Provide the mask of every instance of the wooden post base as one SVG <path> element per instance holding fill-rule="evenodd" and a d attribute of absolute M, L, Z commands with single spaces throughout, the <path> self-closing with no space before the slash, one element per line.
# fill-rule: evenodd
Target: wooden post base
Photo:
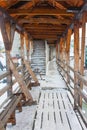
<path fill-rule="evenodd" d="M 22 105 L 21 101 L 20 101 L 17 106 L 16 109 L 20 111 L 18 112 L 22 112 Z"/>
<path fill-rule="evenodd" d="M 21 104 L 24 106 L 26 106 L 37 105 L 37 101 L 26 101 Z"/>
<path fill-rule="evenodd" d="M 40 83 L 35 82 L 31 83 L 30 84 L 31 87 L 34 86 L 32 87 L 36 86 L 40 86 Z"/>
<path fill-rule="evenodd" d="M 8 123 L 12 123 L 12 125 L 16 125 L 16 120 L 15 115 L 15 111 L 14 111 L 8 120 L 7 124 Z"/>

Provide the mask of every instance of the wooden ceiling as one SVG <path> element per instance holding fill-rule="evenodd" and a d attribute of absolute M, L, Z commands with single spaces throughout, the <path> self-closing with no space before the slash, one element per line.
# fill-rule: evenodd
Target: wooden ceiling
<path fill-rule="evenodd" d="M 78 11 L 80 11 L 85 2 L 84 1 L 86 0 L 0 0 L 0 6 L 5 8 L 10 15 L 16 20 L 19 25 L 23 26 L 23 28 L 27 30 L 34 40 L 35 39 L 42 39 L 53 40 L 57 40 L 58 38 L 58 37 L 62 36 L 67 29 L 73 21 L 75 16 Z"/>

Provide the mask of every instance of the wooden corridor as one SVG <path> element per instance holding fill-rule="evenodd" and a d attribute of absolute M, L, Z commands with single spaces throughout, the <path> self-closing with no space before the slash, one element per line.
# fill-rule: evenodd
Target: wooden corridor
<path fill-rule="evenodd" d="M 42 87 L 39 97 L 39 103 L 37 107 L 37 111 L 36 111 L 33 124 L 33 128 L 32 130 L 65 130 L 87 130 L 87 129 L 84 124 L 78 112 L 73 110 L 75 109 L 73 108 L 74 104 L 73 105 L 74 101 L 73 98 L 64 81 L 60 74 L 57 70 L 57 66 L 54 59 L 54 61 L 50 61 L 48 68 L 48 75 L 49 76 L 45 77 L 49 79 L 50 76 L 50 82 L 48 79 L 48 84 L 49 85 L 45 84 L 46 87 Z M 57 78 L 58 81 L 54 80 Z M 51 86 L 52 84 L 53 86 L 53 87 Z M 57 87 L 56 85 L 57 82 Z M 54 69 L 51 69 L 52 68 Z"/>
<path fill-rule="evenodd" d="M 86 37 L 87 33 L 87 0 L 0 0 L 0 32 L 2 36 L 4 47 L 4 53 L 1 49 L 0 52 L 5 54 L 5 59 L 6 71 L 0 75 L 0 79 L 1 83 L 0 88 L 0 130 L 6 130 L 6 125 L 9 123 L 16 126 L 16 110 L 22 111 L 23 105 L 31 105 L 35 103 L 33 96 L 30 91 L 32 87 L 40 85 L 37 77 L 32 69 L 34 65 L 38 71 L 37 64 L 43 66 L 44 63 L 43 71 L 47 69 L 49 61 L 50 61 L 55 57 L 55 61 L 52 62 L 57 64 L 57 66 L 53 65 L 54 64 L 50 65 L 50 71 L 48 74 L 46 70 L 46 75 L 48 76 L 46 80 L 42 76 L 39 71 L 40 76 L 38 76 L 46 81 L 42 82 L 43 88 L 41 85 L 41 89 L 39 103 L 36 112 L 33 124 L 32 130 L 49 130 L 47 129 L 56 130 L 87 130 L 87 117 L 83 110 L 83 106 L 84 102 L 87 106 L 87 81 L 84 77 L 84 68 L 87 67 L 87 55 L 85 55 L 85 49 L 87 45 Z M 38 53 L 36 62 L 36 54 L 34 55 L 36 48 L 36 46 L 34 50 L 34 42 L 37 40 L 44 42 L 44 47 L 45 49 L 43 54 L 40 48 L 40 45 L 38 44 L 40 50 Z M 18 52 L 12 55 L 12 49 L 17 50 L 14 49 L 15 33 L 19 34 L 18 35 L 17 47 Z M 73 57 L 74 61 L 72 66 L 70 61 L 71 57 L 71 42 L 73 41 Z M 35 61 L 32 62 L 36 64 L 31 64 L 32 54 L 34 57 Z M 2 81 L 6 80 L 6 85 L 2 84 Z M 22 123 L 20 123 L 21 130 L 28 130 L 21 127 Z M 14 56 L 17 60 L 17 62 L 14 61 Z M 19 57 L 21 64 L 18 63 Z M 70 93 L 72 94 L 73 98 L 71 98 Z M 44 55 L 42 59 L 41 54 Z M 67 86 L 64 84 L 62 84 L 66 82 Z M 73 40 L 71 41 L 72 37 L 73 35 Z M 20 130 L 15 128 L 14 130 Z M 44 57 L 44 62 L 42 61 Z M 24 118 L 22 116 L 20 119 Z M 30 113 L 26 113 L 26 115 Z M 59 75 L 58 70 L 60 73 Z M 29 117 L 24 120 L 29 118 Z"/>

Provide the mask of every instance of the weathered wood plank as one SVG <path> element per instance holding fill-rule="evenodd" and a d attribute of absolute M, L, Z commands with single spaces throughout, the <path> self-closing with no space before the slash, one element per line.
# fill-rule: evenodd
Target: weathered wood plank
<path fill-rule="evenodd" d="M 10 72 L 5 72 L 0 75 L 0 80 L 1 80 L 9 75 Z"/>
<path fill-rule="evenodd" d="M 39 103 L 37 110 L 37 114 L 35 120 L 35 125 L 34 130 L 40 130 L 44 129 L 46 130 L 50 129 L 51 130 L 75 130 L 77 129 L 82 130 L 82 128 L 74 111 L 71 104 L 70 103 L 70 102 L 67 95 L 67 91 L 65 90 L 42 90 L 41 93 L 41 95 Z M 86 130 L 86 126 L 85 129 Z"/>
<path fill-rule="evenodd" d="M 10 50 L 11 50 L 12 45 L 11 44 L 9 40 L 6 28 L 6 25 L 5 20 L 3 16 L 0 16 L 0 26 L 3 39 L 5 47 L 5 49 Z"/>
<path fill-rule="evenodd" d="M 28 89 L 27 88 L 25 83 L 22 79 L 22 76 L 21 78 L 13 63 L 11 57 L 10 59 L 10 55 L 9 52 L 7 52 L 9 56 L 10 66 L 12 72 L 15 77 L 15 78 L 19 84 L 22 91 L 25 95 L 27 100 L 33 101 L 33 99 Z"/>
<path fill-rule="evenodd" d="M 5 130 L 5 129 L 0 119 L 0 130 Z"/>
<path fill-rule="evenodd" d="M 5 126 L 5 124 L 6 124 L 11 115 L 14 111 L 15 110 L 17 105 L 21 99 L 22 97 L 22 95 L 21 95 L 18 97 L 16 96 L 12 98 L 12 100 L 7 104 L 7 108 L 5 108 L 5 110 L 1 113 L 0 118 Z"/>
<path fill-rule="evenodd" d="M 80 69 L 80 73 L 83 77 L 84 73 L 84 55 L 85 47 L 85 43 L 86 29 L 86 16 L 87 12 L 83 12 L 82 19 L 82 35 L 81 48 L 81 60 Z M 79 104 L 81 108 L 82 106 L 82 97 L 80 97 Z M 84 83 L 80 82 L 80 88 L 83 89 L 83 84 Z"/>
<path fill-rule="evenodd" d="M 1 96 L 11 87 L 7 85 L 8 86 L 3 87 L 5 88 L 0 89 L 0 96 Z"/>
<path fill-rule="evenodd" d="M 25 65 L 33 79 L 36 83 L 39 83 L 37 78 L 31 68 L 28 62 L 29 61 L 24 60 Z"/>
<path fill-rule="evenodd" d="M 66 16 L 64 15 L 70 16 L 74 16 L 74 13 L 71 12 L 71 13 L 65 11 L 67 10 L 63 10 L 59 9 L 61 10 L 57 9 L 53 9 L 49 10 L 48 8 L 42 9 L 44 8 L 40 8 L 40 11 L 38 7 L 38 9 L 35 9 L 31 11 L 30 10 L 22 9 L 14 10 L 16 9 L 10 9 L 7 11 L 11 14 L 22 15 L 29 15 L 27 16 L 31 15 L 29 16 L 38 15 L 61 15 Z"/>
<path fill-rule="evenodd" d="M 78 100 L 79 100 L 78 96 L 79 96 L 76 90 L 76 84 L 78 84 L 78 79 L 75 73 L 76 72 L 80 71 L 79 70 L 79 30 L 78 21 L 75 21 L 74 26 L 74 108 L 78 107 L 75 105 L 78 104 Z"/>
<path fill-rule="evenodd" d="M 72 31 L 72 29 L 68 29 L 67 35 L 66 46 L 66 62 L 68 66 L 70 64 L 70 43 Z M 70 77 L 69 79 L 68 75 L 70 72 L 70 71 L 69 67 L 67 66 L 66 70 L 67 68 L 67 83 L 71 84 L 70 83 Z"/>
<path fill-rule="evenodd" d="M 27 57 L 27 61 L 29 61 L 29 51 L 30 49 L 29 38 L 28 34 L 25 34 L 25 41 L 26 45 Z"/>

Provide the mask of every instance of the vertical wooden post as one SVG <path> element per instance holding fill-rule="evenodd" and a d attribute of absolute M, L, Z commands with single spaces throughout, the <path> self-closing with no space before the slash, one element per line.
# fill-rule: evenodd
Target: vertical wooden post
<path fill-rule="evenodd" d="M 82 36 L 81 49 L 81 62 L 80 69 L 80 73 L 83 77 L 84 73 L 84 56 L 85 44 L 85 40 L 86 26 L 86 19 L 87 15 L 86 17 L 87 12 L 83 12 L 82 19 Z M 80 99 L 79 104 L 81 108 L 82 106 L 82 97 L 80 97 Z M 80 88 L 83 89 L 83 84 L 84 83 L 80 82 Z"/>
<path fill-rule="evenodd" d="M 60 59 L 63 60 L 63 52 L 62 54 L 63 50 L 63 37 L 61 37 L 60 42 Z"/>
<path fill-rule="evenodd" d="M 12 125 L 16 125 L 15 112 L 15 110 L 11 115 L 7 122 L 8 123 L 12 123 Z"/>
<path fill-rule="evenodd" d="M 56 60 L 58 60 L 58 43 L 56 43 Z"/>
<path fill-rule="evenodd" d="M 24 53 L 24 37 L 21 33 L 20 35 L 20 39 L 21 49 L 21 55 L 22 61 L 23 63 Z"/>
<path fill-rule="evenodd" d="M 9 97 L 10 96 L 12 95 L 12 72 L 10 68 L 10 64 L 8 52 L 9 52 L 9 55 L 12 47 L 14 37 L 15 29 L 15 24 L 12 24 L 10 20 L 9 22 L 9 19 L 4 18 L 3 14 L 1 12 L 0 14 L 0 26 L 3 39 L 5 47 L 6 55 L 6 63 L 7 71 L 9 71 L 9 75 L 7 77 L 7 82 L 8 86 L 10 86 L 9 90 L 7 92 Z M 12 118 L 13 120 L 14 125 L 16 121 L 15 119 L 15 113 L 15 112 L 14 110 L 14 114 L 11 115 L 14 115 Z"/>
<path fill-rule="evenodd" d="M 65 54 L 64 55 L 65 51 L 65 40 L 63 36 L 60 40 L 60 61 L 62 61 L 61 66 L 63 69 L 64 67 L 64 63 L 63 63 L 65 59 L 64 60 Z M 65 75 L 64 70 L 63 72 L 64 77 Z"/>
<path fill-rule="evenodd" d="M 60 44 L 58 42 L 58 61 L 60 58 Z"/>
<path fill-rule="evenodd" d="M 29 61 L 29 48 L 30 50 L 29 43 L 29 39 L 28 34 L 25 34 L 25 39 L 27 52 L 27 61 Z"/>
<path fill-rule="evenodd" d="M 7 77 L 7 85 L 10 86 L 9 90 L 7 92 L 8 96 L 11 96 L 12 94 L 12 73 L 10 69 L 10 64 L 8 59 L 9 57 L 7 51 L 6 52 L 6 69 L 9 73 L 9 75 Z"/>
<path fill-rule="evenodd" d="M 20 35 L 20 39 L 21 51 L 21 59 L 22 71 L 23 76 L 24 74 L 24 37 L 21 33 Z"/>
<path fill-rule="evenodd" d="M 59 44 L 59 55 L 60 53 L 59 57 L 60 65 L 61 67 L 62 65 L 61 61 L 62 59 L 62 45 L 63 41 L 62 43 L 63 39 L 61 36 Z M 60 66 L 60 72 L 61 70 L 62 72 L 61 68 Z"/>
<path fill-rule="evenodd" d="M 68 29 L 66 43 L 66 61 L 67 65 L 70 65 L 70 41 L 71 39 L 72 29 Z M 70 79 L 68 75 L 70 72 L 70 71 L 69 67 L 65 68 L 67 69 L 67 83 L 70 84 Z"/>
<path fill-rule="evenodd" d="M 78 72 L 79 70 L 79 22 L 77 21 L 75 21 L 74 26 L 74 72 L 75 70 L 74 74 L 74 108 L 76 109 L 78 102 L 78 94 L 76 88 L 77 83 L 78 85 L 78 80 L 76 75 L 75 72 Z"/>
<path fill-rule="evenodd" d="M 3 39 L 6 51 L 9 50 L 10 51 L 12 47 L 14 37 L 15 29 L 15 24 L 12 24 L 9 20 L 9 19 L 4 18 L 3 15 L 0 15 L 0 26 Z M 9 75 L 7 77 L 7 82 L 8 86 L 10 86 L 9 90 L 8 91 L 8 96 L 11 96 L 12 94 L 12 73 L 10 69 L 10 65 L 8 64 L 10 64 L 8 59 L 8 55 L 6 52 L 6 67 L 8 72 L 9 70 Z"/>
<path fill-rule="evenodd" d="M 65 43 L 65 37 L 63 37 L 62 50 L 62 56 L 63 66 L 61 67 L 65 68 L 66 67 L 65 64 L 66 59 L 65 48 L 66 48 Z M 64 78 L 66 75 L 64 70 L 64 76 L 63 74 Z"/>
<path fill-rule="evenodd" d="M 0 121 L 0 130 L 5 130 L 4 126 L 1 120 Z"/>

